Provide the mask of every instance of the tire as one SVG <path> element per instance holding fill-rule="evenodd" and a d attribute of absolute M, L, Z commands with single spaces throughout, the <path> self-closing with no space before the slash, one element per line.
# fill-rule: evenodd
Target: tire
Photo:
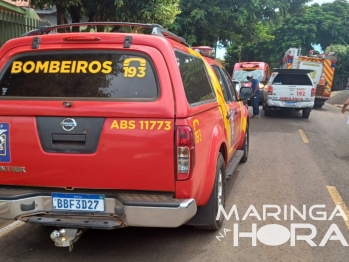
<path fill-rule="evenodd" d="M 212 224 L 206 225 L 193 226 L 197 229 L 214 231 L 219 230 L 222 226 L 224 221 L 224 217 L 222 214 L 219 221 L 215 220 L 218 213 L 218 209 L 220 204 L 225 208 L 225 203 L 226 181 L 226 177 L 225 162 L 223 157 L 221 153 L 219 153 L 217 161 L 215 181 L 213 189 L 209 200 L 205 207 L 207 216 L 211 216 L 210 220 Z"/>
<path fill-rule="evenodd" d="M 264 111 L 264 115 L 266 116 L 270 116 L 271 114 L 271 110 L 268 105 L 265 105 Z"/>
<path fill-rule="evenodd" d="M 305 108 L 307 109 L 303 109 L 302 113 L 302 117 L 308 119 L 310 115 L 311 109 L 309 108 Z"/>
<path fill-rule="evenodd" d="M 242 150 L 244 151 L 243 157 L 241 158 L 240 163 L 244 163 L 247 162 L 248 158 L 249 150 L 249 126 L 247 122 L 245 137 L 244 136 L 244 141 L 243 145 L 241 149 Z"/>
<path fill-rule="evenodd" d="M 314 107 L 312 108 L 320 108 L 318 109 L 322 108 L 323 105 L 321 104 L 314 104 Z"/>

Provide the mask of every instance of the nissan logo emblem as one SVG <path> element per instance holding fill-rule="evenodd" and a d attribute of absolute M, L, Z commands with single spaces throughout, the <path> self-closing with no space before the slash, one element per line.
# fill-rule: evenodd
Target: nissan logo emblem
<path fill-rule="evenodd" d="M 68 118 L 64 119 L 61 123 L 61 127 L 62 125 L 63 130 L 68 131 L 72 131 L 77 125 L 76 121 L 73 119 L 71 118 Z"/>

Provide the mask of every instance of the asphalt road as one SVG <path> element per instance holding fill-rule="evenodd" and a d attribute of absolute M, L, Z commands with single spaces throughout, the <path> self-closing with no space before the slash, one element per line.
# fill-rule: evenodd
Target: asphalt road
<path fill-rule="evenodd" d="M 321 109 L 312 111 L 309 119 L 301 119 L 301 113 L 277 113 L 270 117 L 264 117 L 261 109 L 261 119 L 250 119 L 250 153 L 248 162 L 240 165 L 228 182 L 227 193 L 227 214 L 234 204 L 238 212 L 238 218 L 233 214 L 229 221 L 225 221 L 224 228 L 218 232 L 209 232 L 199 231 L 187 226 L 173 229 L 128 228 L 112 231 L 87 231 L 75 245 L 72 254 L 65 248 L 56 248 L 50 238 L 51 228 L 44 228 L 25 224 L 0 237 L 0 262 L 19 261 L 137 261 L 192 261 L 269 261 L 349 261 L 349 247 L 344 245 L 338 240 L 329 240 L 323 246 L 319 245 L 332 224 L 337 225 L 339 232 L 330 234 L 344 237 L 349 244 L 349 228 L 341 217 L 336 216 L 329 220 L 340 195 L 349 208 L 349 127 L 347 120 L 349 112 L 342 114 L 339 108 L 327 105 Z M 263 205 L 276 205 L 281 208 L 280 221 L 269 215 L 263 221 Z M 256 246 L 252 246 L 252 237 L 238 237 L 238 232 L 251 232 L 254 223 L 257 230 L 265 226 L 257 235 Z M 313 245 L 296 237 L 311 234 L 311 225 L 314 231 Z M 309 209 L 315 205 L 324 205 L 325 207 L 315 208 L 313 213 L 314 219 L 309 215 Z M 306 228 L 289 231 L 293 227 L 302 225 Z M 327 212 L 324 220 L 314 220 L 321 217 L 323 211 Z M 292 206 L 298 210 L 302 215 L 290 211 Z M 306 215 L 302 217 L 304 204 Z M 278 224 L 284 227 L 273 226 L 270 224 Z M 0 221 L 0 227 L 4 225 L 4 221 Z M 253 213 L 253 206 L 258 213 Z M 339 195 L 333 194 L 334 189 Z M 245 213 L 251 214 L 245 218 Z M 269 212 L 276 211 L 270 208 Z M 294 219 L 290 220 L 293 213 Z"/>

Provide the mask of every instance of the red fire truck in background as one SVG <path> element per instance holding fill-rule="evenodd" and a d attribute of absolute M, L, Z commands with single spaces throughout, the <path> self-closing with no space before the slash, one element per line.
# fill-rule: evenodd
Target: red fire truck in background
<path fill-rule="evenodd" d="M 313 82 L 314 88 L 316 88 L 315 99 L 315 103 L 314 108 L 321 108 L 328 99 L 330 98 L 337 59 L 334 53 L 329 52 L 317 55 L 314 55 L 312 49 L 307 56 L 301 56 L 301 48 L 289 48 L 285 54 L 282 61 L 282 68 L 295 69 L 309 69 L 314 71 L 310 75 Z"/>
<path fill-rule="evenodd" d="M 270 67 L 267 63 L 263 62 L 241 62 L 235 64 L 233 69 L 232 78 L 242 83 L 243 86 L 246 86 L 251 87 L 251 83 L 247 80 L 247 76 L 251 75 L 253 78 L 258 79 L 260 83 L 260 87 L 261 95 L 260 102 L 262 102 L 263 94 L 263 89 L 266 84 L 267 86 L 267 82 L 270 76 Z"/>

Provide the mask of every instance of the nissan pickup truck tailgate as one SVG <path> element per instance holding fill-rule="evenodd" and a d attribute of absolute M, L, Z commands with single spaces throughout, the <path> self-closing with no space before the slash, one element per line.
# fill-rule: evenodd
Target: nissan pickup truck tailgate
<path fill-rule="evenodd" d="M 14 54 L 1 69 L 0 78 L 1 103 L 0 108 L 0 184 L 5 185 L 75 188 L 86 188 L 132 190 L 148 190 L 174 191 L 174 103 L 171 82 L 164 58 L 158 50 L 148 46 L 142 47 L 142 53 L 129 50 L 116 50 L 114 44 L 100 49 L 71 50 L 76 47 L 69 46 L 53 51 L 33 51 Z M 133 45 L 136 50 L 141 48 Z"/>

